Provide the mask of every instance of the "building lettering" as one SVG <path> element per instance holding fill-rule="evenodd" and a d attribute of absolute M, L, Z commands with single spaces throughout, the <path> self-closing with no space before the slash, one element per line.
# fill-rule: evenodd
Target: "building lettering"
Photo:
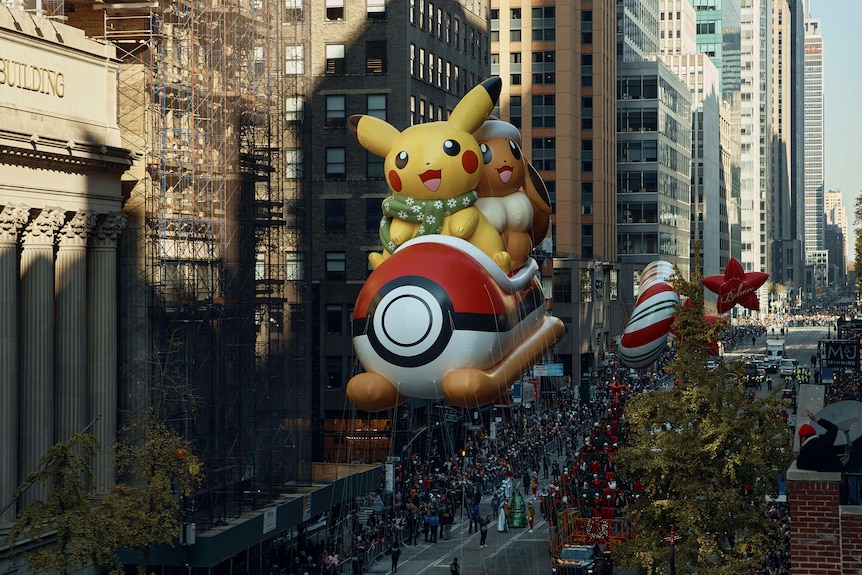
<path fill-rule="evenodd" d="M 48 69 L 0 57 L 0 86 L 7 86 L 63 98 L 65 94 L 65 79 L 63 73 Z"/>

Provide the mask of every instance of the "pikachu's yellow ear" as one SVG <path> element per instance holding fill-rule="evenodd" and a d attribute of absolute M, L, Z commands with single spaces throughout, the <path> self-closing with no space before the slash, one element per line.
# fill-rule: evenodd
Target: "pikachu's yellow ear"
<path fill-rule="evenodd" d="M 373 116 L 365 115 L 353 115 L 348 118 L 348 127 L 363 148 L 381 157 L 385 157 L 392 148 L 396 139 L 400 133 L 395 127 L 385 121 Z"/>
<path fill-rule="evenodd" d="M 486 80 L 468 92 L 456 106 L 446 122 L 456 128 L 472 134 L 481 126 L 497 103 L 502 89 L 502 80 L 498 77 L 493 77 Z"/>

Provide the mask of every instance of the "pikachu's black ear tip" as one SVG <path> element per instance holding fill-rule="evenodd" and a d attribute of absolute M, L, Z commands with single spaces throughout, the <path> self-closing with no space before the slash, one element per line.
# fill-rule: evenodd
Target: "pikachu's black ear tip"
<path fill-rule="evenodd" d="M 357 133 L 358 125 L 362 117 L 361 113 L 356 115 L 351 115 L 348 119 L 347 126 L 350 132 L 355 136 Z"/>
<path fill-rule="evenodd" d="M 501 93 L 502 87 L 502 81 L 500 77 L 492 77 L 485 80 L 482 84 L 485 89 L 488 93 L 490 97 L 495 104 L 498 102 Z"/>

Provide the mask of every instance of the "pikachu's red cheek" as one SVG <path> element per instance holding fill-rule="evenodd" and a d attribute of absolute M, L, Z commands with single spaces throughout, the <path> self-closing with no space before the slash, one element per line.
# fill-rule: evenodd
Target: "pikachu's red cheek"
<path fill-rule="evenodd" d="M 471 174 L 477 171 L 479 164 L 479 158 L 475 153 L 471 151 L 466 151 L 462 157 L 462 165 L 465 171 Z"/>
<path fill-rule="evenodd" d="M 390 170 L 388 180 L 389 178 L 389 183 L 391 188 L 396 192 L 401 192 L 402 188 L 402 182 L 396 170 Z"/>

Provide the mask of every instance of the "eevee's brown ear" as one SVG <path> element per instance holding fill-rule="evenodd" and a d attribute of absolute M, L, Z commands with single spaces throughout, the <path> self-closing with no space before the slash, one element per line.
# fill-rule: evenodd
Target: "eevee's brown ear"
<path fill-rule="evenodd" d="M 497 103 L 502 89 L 502 80 L 498 77 L 492 77 L 470 90 L 459 102 L 448 118 L 447 123 L 455 128 L 472 134 L 481 126 Z"/>
<path fill-rule="evenodd" d="M 385 157 L 391 150 L 397 137 L 401 134 L 395 127 L 385 121 L 373 116 L 365 115 L 353 115 L 348 118 L 348 128 L 356 137 L 361 146 L 367 150 L 381 157 Z"/>

